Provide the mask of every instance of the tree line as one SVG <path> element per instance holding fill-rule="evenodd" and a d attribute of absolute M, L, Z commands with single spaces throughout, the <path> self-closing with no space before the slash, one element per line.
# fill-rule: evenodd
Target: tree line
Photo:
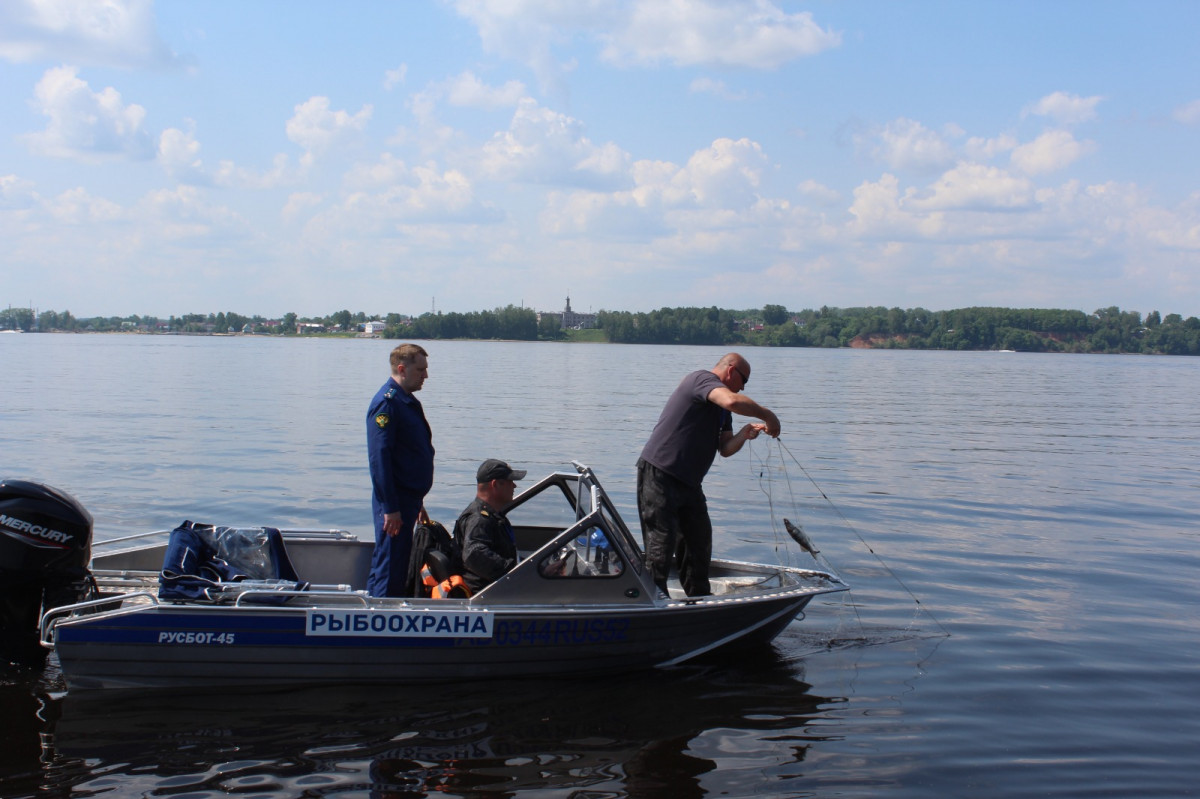
<path fill-rule="evenodd" d="M 76 317 L 69 311 L 45 311 L 35 314 L 31 309 L 10 307 L 0 310 L 0 330 L 19 330 L 23 332 L 132 332 L 210 334 L 245 333 L 270 334 L 296 334 L 311 326 L 326 332 L 352 332 L 368 321 L 381 320 L 379 316 L 368 317 L 364 312 L 352 313 L 346 309 L 321 317 L 302 317 L 290 312 L 277 319 L 269 319 L 260 315 L 246 316 L 233 312 L 183 314 L 166 318 L 139 315 L 102 317 Z M 397 314 L 387 314 L 387 324 L 398 326 L 408 319 Z"/>
<path fill-rule="evenodd" d="M 1200 319 L 1153 311 L 1143 319 L 1139 312 L 1110 307 L 1087 314 L 1076 310 L 975 307 L 941 311 L 876 307 L 810 309 L 793 313 L 778 305 L 768 305 L 759 311 L 732 311 L 715 308 L 665 308 L 647 313 L 601 312 L 597 320 L 611 342 L 635 343 L 821 347 L 846 347 L 953 350 L 1004 350 L 1047 352 L 1128 353 L 1200 355 Z"/>
<path fill-rule="evenodd" d="M 434 313 L 430 312 L 413 319 L 406 325 L 386 328 L 383 335 L 389 338 L 470 339 L 491 339 L 532 341 L 541 338 L 558 338 L 558 323 L 539 325 L 538 314 L 530 309 L 511 305 L 491 311 Z M 549 322 L 551 318 L 547 316 L 541 322 Z"/>
<path fill-rule="evenodd" d="M 1007 350 L 1044 352 L 1130 353 L 1200 355 L 1200 319 L 1153 311 L 1146 315 L 1112 306 L 1088 314 L 1078 310 L 975 307 L 941 311 L 876 307 L 806 309 L 794 312 L 781 305 L 769 304 L 760 309 L 738 310 L 690 307 L 664 308 L 648 312 L 600 311 L 596 322 L 604 340 L 616 343 L 801 347 L 848 347 L 951 350 Z M 0 309 L 0 330 L 113 332 L 124 330 L 182 333 L 251 333 L 293 335 L 311 332 L 353 334 L 370 322 L 383 322 L 385 338 L 552 340 L 569 338 L 575 331 L 562 331 L 554 314 L 540 317 L 531 309 L 510 305 L 489 311 L 429 313 L 413 318 L 392 313 L 385 316 L 339 311 L 325 317 L 302 318 L 291 312 L 276 320 L 233 313 L 186 314 L 162 320 L 151 316 L 75 318 L 69 311 L 35 314 L 27 308 Z"/>

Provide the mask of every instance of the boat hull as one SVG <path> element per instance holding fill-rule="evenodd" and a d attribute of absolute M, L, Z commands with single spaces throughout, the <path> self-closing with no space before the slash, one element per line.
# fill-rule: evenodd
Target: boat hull
<path fill-rule="evenodd" d="M 785 592 L 775 596 L 681 602 L 653 608 L 506 608 L 502 611 L 424 607 L 351 609 L 231 608 L 154 604 L 132 611 L 78 618 L 58 626 L 56 650 L 70 689 L 273 684 L 420 683 L 480 678 L 508 678 L 624 672 L 678 664 L 716 650 L 760 646 L 772 639 L 803 610 L 815 593 Z M 467 634 L 453 634 L 457 617 Z"/>

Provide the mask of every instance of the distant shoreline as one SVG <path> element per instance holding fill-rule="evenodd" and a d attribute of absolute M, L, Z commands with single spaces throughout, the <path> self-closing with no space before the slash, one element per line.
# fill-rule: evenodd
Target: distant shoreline
<path fill-rule="evenodd" d="M 1146 315 L 1112 306 L 1088 314 L 1077 310 L 974 307 L 943 311 L 874 307 L 804 309 L 792 312 L 780 304 L 747 310 L 690 307 L 664 308 L 652 312 L 600 311 L 582 325 L 564 326 L 564 314 L 542 313 L 511 305 L 494 311 L 427 313 L 415 318 L 392 313 L 383 318 L 341 311 L 326 317 L 302 318 L 290 312 L 278 320 L 229 314 L 190 314 L 163 319 L 145 316 L 76 318 L 69 313 L 16 308 L 0 312 L 0 327 L 32 332 L 123 333 L 139 335 L 261 336 L 305 338 L 372 338 L 432 341 L 553 341 L 598 343 L 714 346 L 731 350 L 748 347 L 888 349 L 1200 355 L 1200 319 L 1155 311 Z"/>
<path fill-rule="evenodd" d="M 64 330 L 38 331 L 5 330 L 0 332 L 36 335 L 104 335 L 264 339 L 275 340 L 279 339 L 384 340 L 392 341 L 505 343 L 552 344 L 600 344 L 638 346 L 695 346 L 755 349 L 827 349 L 932 351 L 937 352 L 978 352 L 1015 353 L 1023 351 L 1007 348 L 954 348 L 910 347 L 881 345 L 876 341 L 854 339 L 845 346 L 792 345 L 783 347 L 766 343 L 744 342 L 727 344 L 663 342 L 615 342 L 596 338 L 580 339 L 565 338 L 560 340 L 496 338 L 466 338 L 390 337 L 382 335 L 345 332 L 313 333 L 228 333 L 189 331 L 148 331 L 142 330 L 126 331 Z M 1046 354 L 1173 355 L 1165 352 L 1105 351 L 1093 350 L 1024 350 Z"/>

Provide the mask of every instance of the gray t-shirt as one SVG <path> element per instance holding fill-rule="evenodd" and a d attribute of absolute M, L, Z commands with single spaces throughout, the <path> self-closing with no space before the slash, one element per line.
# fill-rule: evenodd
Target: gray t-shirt
<path fill-rule="evenodd" d="M 699 488 L 715 457 L 722 431 L 732 431 L 732 413 L 707 400 L 711 390 L 724 386 L 720 379 L 710 371 L 700 370 L 687 375 L 669 398 L 652 433 L 641 454 L 641 458 L 683 482 Z"/>

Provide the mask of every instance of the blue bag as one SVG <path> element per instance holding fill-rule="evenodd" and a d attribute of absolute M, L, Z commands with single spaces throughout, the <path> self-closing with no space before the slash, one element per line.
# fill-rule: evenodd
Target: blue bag
<path fill-rule="evenodd" d="M 159 580 L 159 598 L 178 601 L 197 600 L 216 601 L 224 583 L 248 580 L 296 582 L 295 590 L 303 590 L 308 584 L 301 583 L 287 554 L 280 531 L 272 527 L 236 528 L 185 521 L 171 533 Z"/>

